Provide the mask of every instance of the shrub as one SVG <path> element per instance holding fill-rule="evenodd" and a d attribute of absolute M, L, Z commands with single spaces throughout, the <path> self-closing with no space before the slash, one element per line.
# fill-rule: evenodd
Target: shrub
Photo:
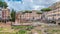
<path fill-rule="evenodd" d="M 26 34 L 27 31 L 25 30 L 20 30 L 16 33 L 19 34 Z"/>

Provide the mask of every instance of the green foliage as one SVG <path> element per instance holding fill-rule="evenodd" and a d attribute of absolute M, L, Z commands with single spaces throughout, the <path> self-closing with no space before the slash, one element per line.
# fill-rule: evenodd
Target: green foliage
<path fill-rule="evenodd" d="M 26 28 L 26 26 L 12 26 L 13 29 L 21 29 Z"/>
<path fill-rule="evenodd" d="M 30 11 L 26 10 L 25 13 L 32 13 L 32 11 Z"/>
<path fill-rule="evenodd" d="M 0 28 L 0 31 L 4 30 L 2 29 L 4 28 Z"/>
<path fill-rule="evenodd" d="M 20 31 L 16 34 L 26 34 L 27 31 L 25 30 L 18 30 Z"/>
<path fill-rule="evenodd" d="M 27 28 L 33 29 L 33 26 L 28 26 Z"/>
<path fill-rule="evenodd" d="M 13 29 L 33 29 L 33 26 L 12 26 Z"/>
<path fill-rule="evenodd" d="M 24 14 L 25 14 L 25 10 L 24 12 L 21 13 Z"/>
<path fill-rule="evenodd" d="M 45 8 L 41 9 L 41 11 L 51 11 L 53 9 L 49 8 Z"/>
<path fill-rule="evenodd" d="M 1 7 L 4 8 L 2 7 L 7 8 L 8 7 L 6 2 L 4 2 L 0 1 L 0 7 Z"/>
<path fill-rule="evenodd" d="M 12 18 L 11 21 L 15 22 L 15 17 L 16 13 L 12 8 L 11 17 Z"/>
<path fill-rule="evenodd" d="M 16 33 L 4 32 L 0 32 L 0 34 L 16 34 Z"/>
<path fill-rule="evenodd" d="M 37 14 L 42 14 L 42 12 L 37 12 Z"/>
<path fill-rule="evenodd" d="M 6 8 L 8 7 L 6 2 L 3 2 L 3 7 Z"/>

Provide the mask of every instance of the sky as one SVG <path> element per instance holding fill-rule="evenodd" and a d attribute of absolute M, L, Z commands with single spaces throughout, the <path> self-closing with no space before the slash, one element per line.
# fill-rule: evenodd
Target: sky
<path fill-rule="evenodd" d="M 60 0 L 6 0 L 4 1 L 8 4 L 8 8 L 13 9 L 18 11 L 23 10 L 39 10 L 43 8 L 49 7 L 50 6 L 54 3 L 58 1 L 60 1 Z"/>

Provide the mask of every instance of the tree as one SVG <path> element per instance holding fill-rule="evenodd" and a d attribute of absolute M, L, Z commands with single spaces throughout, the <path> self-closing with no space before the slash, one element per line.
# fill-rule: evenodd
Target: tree
<path fill-rule="evenodd" d="M 6 2 L 3 2 L 3 7 L 6 8 L 8 7 Z"/>
<path fill-rule="evenodd" d="M 37 12 L 37 14 L 42 14 L 42 12 Z"/>
<path fill-rule="evenodd" d="M 32 11 L 26 10 L 25 13 L 32 13 Z"/>
<path fill-rule="evenodd" d="M 51 11 L 53 9 L 49 8 L 45 8 L 41 9 L 41 11 Z"/>
<path fill-rule="evenodd" d="M 7 8 L 8 6 L 6 2 L 5 2 L 0 1 L 0 7 L 1 7 L 4 8 L 2 7 Z"/>
<path fill-rule="evenodd" d="M 11 21 L 15 22 L 15 21 L 16 11 L 15 13 L 14 9 L 12 9 L 11 16 Z"/>

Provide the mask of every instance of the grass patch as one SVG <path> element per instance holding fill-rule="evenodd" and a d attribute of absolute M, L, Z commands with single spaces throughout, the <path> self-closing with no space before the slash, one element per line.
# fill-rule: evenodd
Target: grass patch
<path fill-rule="evenodd" d="M 26 34 L 27 32 L 27 30 L 20 30 L 15 34 Z"/>
<path fill-rule="evenodd" d="M 47 30 L 48 33 L 55 34 L 55 33 L 60 34 L 60 30 L 54 30 L 52 29 L 50 30 L 51 29 Z"/>
<path fill-rule="evenodd" d="M 33 29 L 33 26 L 12 26 L 13 29 Z"/>
<path fill-rule="evenodd" d="M 15 34 L 17 33 L 13 33 L 5 32 L 0 32 L 0 34 Z"/>
<path fill-rule="evenodd" d="M 0 31 L 4 30 L 2 29 L 4 28 L 0 28 Z"/>
<path fill-rule="evenodd" d="M 42 31 L 40 30 L 35 30 L 39 33 L 37 34 L 42 34 Z"/>

